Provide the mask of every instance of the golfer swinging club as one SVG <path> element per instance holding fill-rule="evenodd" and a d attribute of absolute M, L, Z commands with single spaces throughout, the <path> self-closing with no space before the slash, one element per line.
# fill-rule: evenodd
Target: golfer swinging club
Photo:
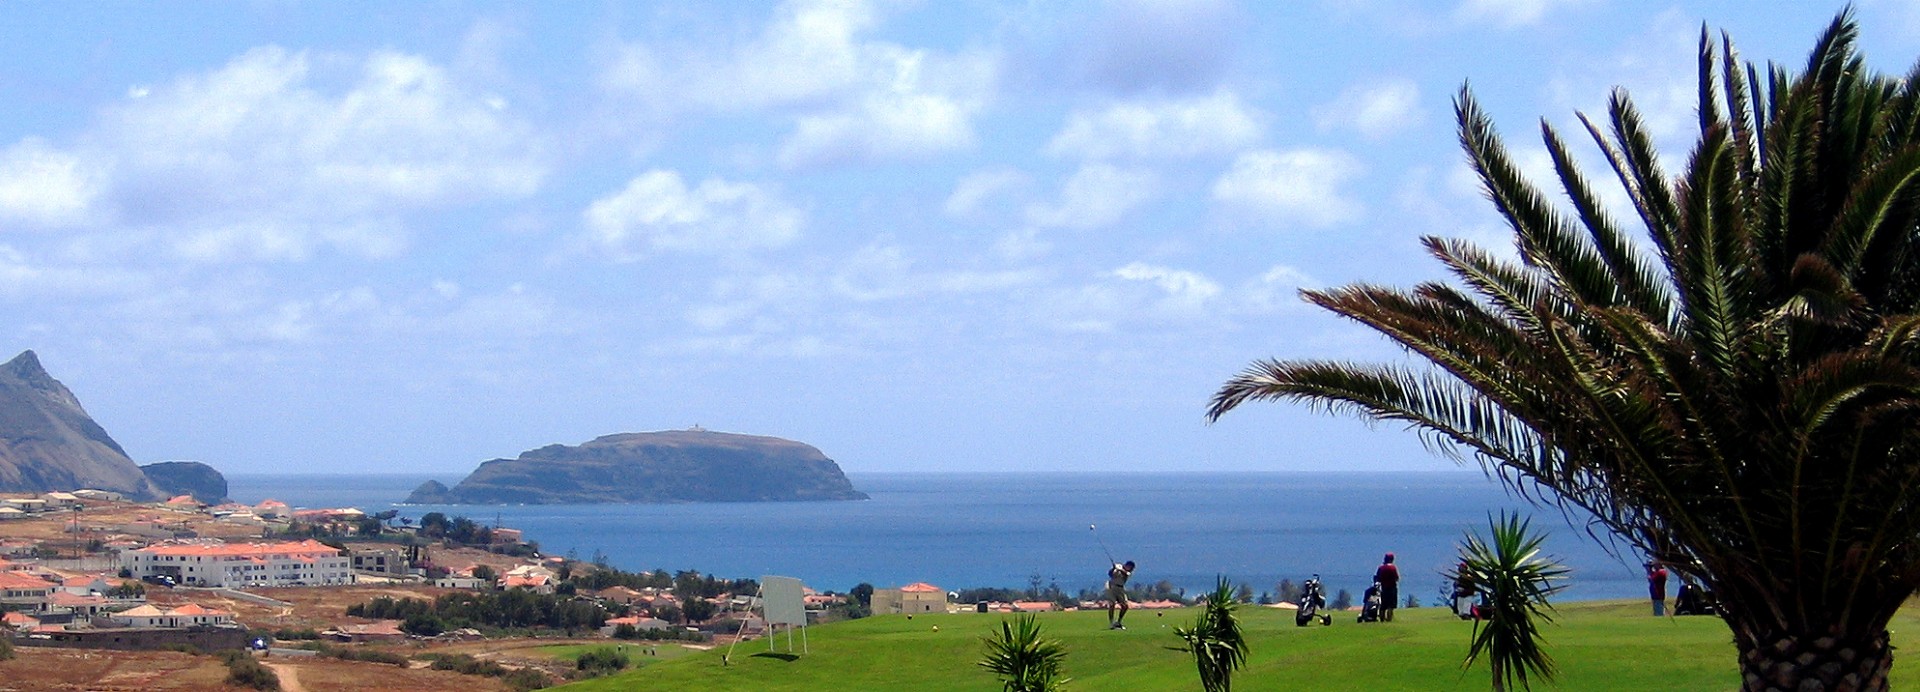
<path fill-rule="evenodd" d="M 1107 586 L 1107 593 L 1109 600 L 1110 629 L 1124 630 L 1123 621 L 1129 607 L 1126 592 L 1126 584 L 1135 568 L 1135 563 L 1130 560 L 1122 564 L 1114 564 L 1109 571 Z M 1118 610 L 1117 618 L 1115 612 L 1116 606 Z"/>

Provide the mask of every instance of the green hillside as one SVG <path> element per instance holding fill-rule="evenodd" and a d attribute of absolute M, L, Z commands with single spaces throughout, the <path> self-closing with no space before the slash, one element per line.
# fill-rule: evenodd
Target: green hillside
<path fill-rule="evenodd" d="M 729 665 L 721 665 L 724 648 L 657 663 L 614 677 L 577 683 L 566 690 L 947 690 L 989 692 L 1000 689 L 991 675 L 973 665 L 982 651 L 981 640 L 1005 615 L 955 614 L 951 615 L 884 616 L 809 628 L 810 655 L 795 657 L 781 655 L 769 655 L 767 641 L 742 642 Z M 1471 627 L 1441 608 L 1402 609 L 1395 623 L 1360 625 L 1348 614 L 1329 627 L 1295 628 L 1291 612 L 1248 606 L 1240 612 L 1252 649 L 1248 667 L 1235 677 L 1236 689 L 1485 690 L 1490 686 L 1484 665 L 1462 674 L 1461 663 Z M 1559 690 L 1681 689 L 1736 690 L 1735 653 L 1725 626 L 1712 617 L 1652 618 L 1639 602 L 1580 602 L 1560 606 L 1556 625 L 1547 627 L 1550 650 L 1562 669 Z M 1062 641 L 1070 653 L 1065 666 L 1074 690 L 1199 690 L 1193 666 L 1171 629 L 1191 622 L 1194 611 L 1136 612 L 1129 616 L 1131 630 L 1106 631 L 1104 612 L 1042 614 L 1046 636 Z M 1894 622 L 1894 643 L 1900 652 L 1914 652 L 1920 617 L 1905 611 Z M 1915 677 L 1901 671 L 1920 662 L 1896 662 L 1894 688 Z"/>

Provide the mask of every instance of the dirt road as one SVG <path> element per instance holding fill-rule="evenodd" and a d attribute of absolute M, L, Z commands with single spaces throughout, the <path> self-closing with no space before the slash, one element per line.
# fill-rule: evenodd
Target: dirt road
<path fill-rule="evenodd" d="M 298 679 L 297 666 L 280 663 L 265 663 L 266 667 L 274 671 L 279 680 L 281 692 L 307 692 Z"/>

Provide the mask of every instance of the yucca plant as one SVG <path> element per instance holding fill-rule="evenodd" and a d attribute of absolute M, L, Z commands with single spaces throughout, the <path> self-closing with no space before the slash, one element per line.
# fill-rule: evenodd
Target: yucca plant
<path fill-rule="evenodd" d="M 996 635 L 984 638 L 987 654 L 976 664 L 991 671 L 1002 681 L 1004 692 L 1052 692 L 1062 689 L 1069 679 L 1061 675 L 1062 664 L 1067 654 L 1066 650 L 1058 641 L 1043 639 L 1037 619 L 1031 614 L 1018 615 L 1012 622 L 1003 620 Z"/>
<path fill-rule="evenodd" d="M 1559 588 L 1556 582 L 1564 578 L 1568 570 L 1540 553 L 1545 536 L 1530 531 L 1530 520 L 1504 513 L 1490 520 L 1490 542 L 1468 532 L 1460 549 L 1461 565 L 1485 596 L 1484 620 L 1476 618 L 1472 641 L 1465 663 L 1469 667 L 1483 656 L 1490 667 L 1493 690 L 1502 691 L 1515 687 L 1530 689 L 1530 679 L 1551 680 L 1556 671 L 1538 626 L 1551 621 L 1549 597 Z"/>
<path fill-rule="evenodd" d="M 1686 166 L 1670 178 L 1630 97 L 1616 90 L 1604 119 L 1580 119 L 1630 201 L 1629 216 L 1647 239 L 1637 242 L 1578 167 L 1557 130 L 1541 125 L 1565 204 L 1556 205 L 1520 172 L 1468 89 L 1455 99 L 1460 139 L 1486 194 L 1514 232 L 1520 259 L 1510 262 L 1463 241 L 1427 237 L 1425 246 L 1455 278 L 1402 290 L 1363 285 L 1303 293 L 1307 300 L 1381 332 L 1427 363 L 1427 367 L 1277 359 L 1258 362 L 1220 388 L 1208 413 L 1213 419 L 1250 400 L 1292 400 L 1409 424 L 1446 449 L 1472 456 L 1524 494 L 1554 500 L 1716 592 L 1737 648 L 1744 689 L 1885 690 L 1892 661 L 1886 625 L 1920 582 L 1920 69 L 1902 78 L 1876 74 L 1859 57 L 1851 14 L 1843 11 L 1819 39 L 1803 71 L 1741 63 L 1727 38 L 1702 34 L 1698 57 L 1699 137 Z"/>
<path fill-rule="evenodd" d="M 1175 628 L 1175 633 L 1186 642 L 1186 650 L 1193 655 L 1202 687 L 1207 692 L 1230 692 L 1232 674 L 1244 665 L 1249 650 L 1235 614 L 1238 604 L 1234 588 L 1225 577 L 1217 577 L 1216 589 L 1206 597 L 1192 628 Z"/>

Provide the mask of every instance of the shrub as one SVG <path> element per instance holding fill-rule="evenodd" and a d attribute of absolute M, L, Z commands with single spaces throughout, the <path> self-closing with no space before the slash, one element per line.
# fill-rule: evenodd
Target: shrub
<path fill-rule="evenodd" d="M 424 657 L 431 660 L 431 668 L 438 670 L 447 670 L 469 675 L 493 677 L 505 677 L 511 672 L 496 662 L 482 660 L 468 654 L 430 654 Z"/>
<path fill-rule="evenodd" d="M 277 675 L 270 669 L 261 664 L 248 653 L 240 650 L 226 650 L 220 654 L 230 672 L 226 680 L 227 684 L 238 687 L 249 688 L 266 692 L 276 692 L 281 689 Z"/>
<path fill-rule="evenodd" d="M 522 668 L 511 672 L 504 676 L 503 680 L 509 687 L 517 692 L 528 692 L 550 686 L 553 681 L 546 674 L 531 668 Z"/>
<path fill-rule="evenodd" d="M 10 660 L 15 657 L 14 647 L 6 636 L 0 636 L 0 661 Z"/>
<path fill-rule="evenodd" d="M 595 676 L 610 674 L 627 668 L 630 664 L 629 656 L 623 651 L 610 647 L 603 647 L 582 652 L 576 659 L 576 669 Z"/>

